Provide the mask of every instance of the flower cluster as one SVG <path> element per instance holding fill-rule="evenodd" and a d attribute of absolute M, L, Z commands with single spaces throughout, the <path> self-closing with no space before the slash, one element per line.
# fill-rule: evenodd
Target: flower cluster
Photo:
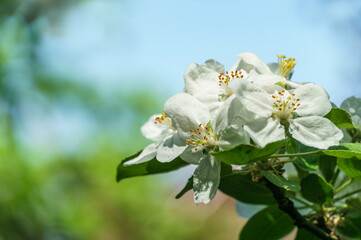
<path fill-rule="evenodd" d="M 210 153 L 215 152 L 229 150 L 241 144 L 252 144 L 263 147 L 272 142 L 284 139 L 290 136 L 305 145 L 321 149 L 326 149 L 331 146 L 338 145 L 343 136 L 343 132 L 328 119 L 324 117 L 332 108 L 328 95 L 322 87 L 312 83 L 298 83 L 290 81 L 296 62 L 294 58 L 287 58 L 283 55 L 277 55 L 278 62 L 267 65 L 253 53 L 246 52 L 238 55 L 239 60 L 226 72 L 224 66 L 214 60 L 208 60 L 203 65 L 191 64 L 184 74 L 185 87 L 183 92 L 177 94 L 166 101 L 162 114 L 152 116 L 149 120 L 141 129 L 144 136 L 154 142 L 148 146 L 135 158 L 124 163 L 127 165 L 136 164 L 151 160 L 155 157 L 160 162 L 169 162 L 179 157 L 186 162 L 198 165 L 193 175 L 193 181 L 194 199 L 196 203 L 207 203 L 215 196 L 220 180 L 221 162 Z"/>

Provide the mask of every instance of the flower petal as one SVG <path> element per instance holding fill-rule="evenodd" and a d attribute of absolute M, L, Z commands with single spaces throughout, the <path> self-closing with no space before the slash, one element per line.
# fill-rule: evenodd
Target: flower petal
<path fill-rule="evenodd" d="M 200 165 L 196 169 L 193 175 L 193 182 L 194 200 L 196 204 L 203 203 L 207 204 L 213 199 L 216 194 L 219 184 L 220 180 L 221 162 L 211 155 L 208 155 L 201 159 Z"/>
<path fill-rule="evenodd" d="M 318 116 L 311 116 L 305 117 L 295 119 L 288 121 L 290 122 L 290 126 L 289 130 L 292 135 L 292 137 L 299 141 L 305 145 L 315 147 L 321 149 L 326 149 L 331 146 L 338 145 L 340 140 L 343 138 L 343 134 L 341 130 L 334 125 L 331 121 L 325 118 Z"/>
<path fill-rule="evenodd" d="M 187 141 L 180 137 L 178 133 L 175 134 L 165 139 L 159 147 L 157 152 L 156 159 L 160 162 L 169 162 L 173 160 L 183 153 L 187 147 L 186 142 Z"/>
<path fill-rule="evenodd" d="M 300 98 L 300 106 L 298 107 L 296 112 L 301 116 L 323 116 L 327 114 L 332 108 L 327 92 L 320 86 L 312 83 L 308 83 L 295 89 L 294 93 L 296 98 Z"/>
<path fill-rule="evenodd" d="M 221 104 L 218 100 L 220 91 L 218 76 L 219 76 L 220 72 L 224 72 L 224 68 L 221 64 L 216 61 L 211 59 L 200 65 L 194 63 L 190 65 L 184 74 L 185 88 L 185 92 L 190 94 L 209 107 L 210 111 L 214 111 Z"/>
<path fill-rule="evenodd" d="M 180 156 L 181 159 L 186 162 L 191 164 L 195 164 L 198 165 L 200 161 L 203 156 L 203 152 L 201 151 L 191 151 L 195 148 L 192 146 L 188 146 L 185 150 Z"/>
<path fill-rule="evenodd" d="M 220 150 L 226 150 L 231 149 L 241 144 L 248 144 L 250 143 L 250 139 L 248 134 L 244 129 L 242 126 L 236 125 L 230 125 L 220 132 L 221 136 L 217 144 L 218 145 Z"/>
<path fill-rule="evenodd" d="M 267 117 L 271 116 L 273 109 L 273 103 L 274 101 L 270 94 L 269 94 L 264 90 L 246 80 L 235 79 L 231 81 L 229 85 L 241 102 L 243 106 L 245 106 L 248 110 L 253 112 L 260 116 Z"/>
<path fill-rule="evenodd" d="M 278 86 L 277 83 L 286 81 L 285 80 L 283 77 L 277 75 L 269 74 L 251 74 L 247 80 L 251 82 L 261 88 L 267 92 L 267 93 L 272 94 L 276 91 L 281 91 L 285 88 L 282 88 L 279 84 Z"/>
<path fill-rule="evenodd" d="M 256 120 L 249 124 L 244 126 L 244 128 L 249 134 L 253 141 L 261 147 L 263 147 L 269 143 L 277 141 L 285 138 L 285 132 L 284 128 L 279 122 L 279 121 L 272 118 L 260 118 Z"/>
<path fill-rule="evenodd" d="M 202 103 L 194 97 L 186 93 L 179 93 L 167 100 L 164 107 L 164 111 L 167 116 L 171 119 L 174 127 L 184 139 L 189 139 L 191 135 L 190 129 L 196 129 L 200 123 L 206 126 L 211 118 L 208 108 Z"/>
<path fill-rule="evenodd" d="M 155 124 L 155 118 L 157 117 L 161 117 L 161 115 L 159 113 L 158 115 L 154 115 L 150 117 L 148 121 L 141 127 L 141 131 L 144 136 L 149 139 L 156 142 L 161 141 L 167 137 L 168 137 L 175 132 L 173 130 L 166 126 L 162 124 Z"/>
<path fill-rule="evenodd" d="M 249 52 L 244 52 L 239 54 L 238 53 L 239 60 L 232 66 L 231 70 L 235 71 L 236 70 L 243 70 L 249 73 L 253 70 L 260 74 L 272 74 L 271 70 L 269 68 L 258 56 L 253 53 Z"/>
<path fill-rule="evenodd" d="M 152 143 L 143 149 L 143 151 L 135 158 L 131 160 L 124 163 L 123 165 L 126 166 L 137 164 L 149 161 L 153 159 L 156 156 L 158 147 L 159 147 L 159 143 Z"/>
<path fill-rule="evenodd" d="M 256 115 L 245 108 L 237 97 L 233 93 L 233 95 L 223 102 L 223 103 L 214 114 L 215 116 L 213 121 L 212 122 L 212 126 L 215 132 L 217 133 L 232 124 L 236 124 L 243 125 L 247 122 L 254 120 L 255 116 Z"/>

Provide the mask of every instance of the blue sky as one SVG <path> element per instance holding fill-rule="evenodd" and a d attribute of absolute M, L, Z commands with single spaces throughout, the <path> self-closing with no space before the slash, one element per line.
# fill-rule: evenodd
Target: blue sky
<path fill-rule="evenodd" d="M 347 83 L 354 76 L 359 62 L 358 55 L 353 54 L 355 41 L 347 31 L 340 32 L 340 25 L 349 16 L 357 13 L 351 2 L 324 4 L 314 1 L 219 1 L 153 1 L 137 0 L 135 1 L 89 1 L 71 9 L 56 30 L 48 31 L 43 40 L 43 45 L 39 50 L 48 68 L 60 74 L 75 76 L 93 82 L 105 91 L 119 90 L 128 91 L 145 85 L 163 93 L 164 100 L 183 88 L 183 73 L 191 62 L 201 63 L 210 58 L 218 60 L 228 68 L 237 60 L 236 54 L 245 51 L 254 52 L 266 62 L 276 61 L 276 53 L 296 58 L 297 62 L 293 81 L 320 83 L 330 94 L 331 99 L 338 104 L 349 95 L 361 95 L 361 90 Z"/>

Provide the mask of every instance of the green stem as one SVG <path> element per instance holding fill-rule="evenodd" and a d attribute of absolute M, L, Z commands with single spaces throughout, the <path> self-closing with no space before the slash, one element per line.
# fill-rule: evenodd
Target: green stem
<path fill-rule="evenodd" d="M 310 208 L 316 211 L 317 211 L 319 210 L 312 205 L 303 200 L 298 198 L 299 197 L 293 196 L 289 196 L 289 198 L 290 198 L 301 203 Z"/>
<path fill-rule="evenodd" d="M 316 151 L 307 152 L 303 153 L 289 154 L 275 154 L 270 156 L 270 158 L 274 158 L 287 157 L 291 157 L 289 158 L 294 157 L 305 156 L 317 154 L 321 154 L 322 152 L 322 150 L 318 150 Z"/>
<path fill-rule="evenodd" d="M 343 190 L 351 184 L 353 183 L 353 180 L 351 179 L 348 181 L 343 185 L 338 188 L 334 191 L 334 194 L 337 194 Z"/>
<path fill-rule="evenodd" d="M 356 189 L 358 190 L 355 190 L 351 192 L 345 194 L 339 197 L 334 199 L 334 201 L 338 201 L 350 196 L 356 193 L 361 192 L 361 189 Z"/>
<path fill-rule="evenodd" d="M 273 163 L 272 165 L 275 165 L 285 163 L 292 162 L 296 159 L 294 158 L 290 158 L 290 159 L 278 161 Z"/>

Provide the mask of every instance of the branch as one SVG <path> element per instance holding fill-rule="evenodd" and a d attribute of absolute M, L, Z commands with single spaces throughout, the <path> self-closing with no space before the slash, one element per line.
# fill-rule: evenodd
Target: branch
<path fill-rule="evenodd" d="M 322 239 L 327 240 L 335 240 L 329 236 L 324 232 L 313 224 L 306 220 L 296 209 L 292 201 L 284 195 L 284 193 L 282 189 L 276 186 L 267 180 L 265 180 L 266 184 L 266 186 L 270 189 L 273 194 L 273 195 L 279 206 L 280 207 L 278 208 L 286 213 L 294 220 L 294 224 L 300 229 L 302 228 L 317 236 Z"/>

